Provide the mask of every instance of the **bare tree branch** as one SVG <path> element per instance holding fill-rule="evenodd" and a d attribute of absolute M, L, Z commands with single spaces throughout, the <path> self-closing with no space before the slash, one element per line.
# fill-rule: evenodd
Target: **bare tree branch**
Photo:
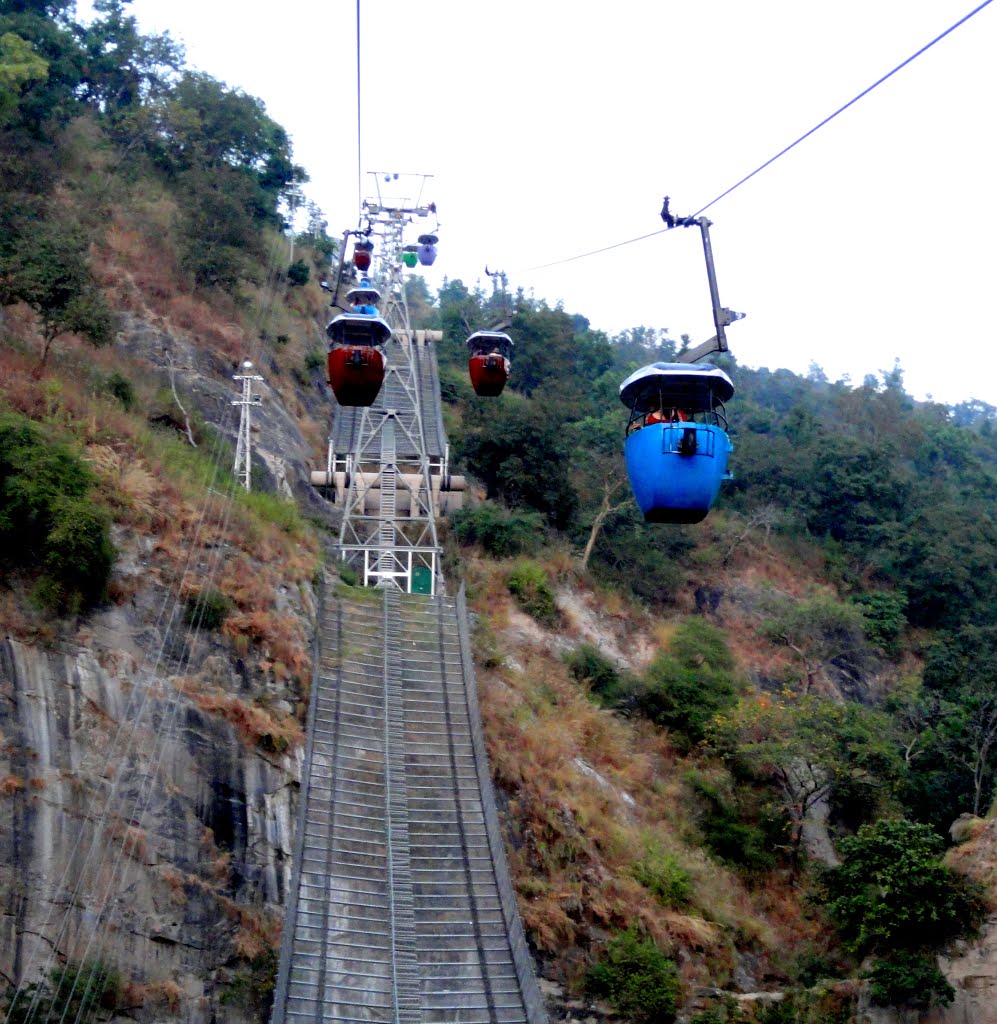
<path fill-rule="evenodd" d="M 180 399 L 175 384 L 174 365 L 171 355 L 168 359 L 168 367 L 172 393 L 177 405 L 184 417 L 187 438 L 192 447 L 197 447 L 193 434 L 188 414 Z"/>

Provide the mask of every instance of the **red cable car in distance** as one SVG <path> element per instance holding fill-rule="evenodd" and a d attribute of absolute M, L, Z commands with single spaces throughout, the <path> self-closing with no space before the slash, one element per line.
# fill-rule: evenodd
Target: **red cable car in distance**
<path fill-rule="evenodd" d="M 354 267 L 362 273 L 367 271 L 371 265 L 373 249 L 374 249 L 373 243 L 365 239 L 358 239 L 355 243 L 354 247 L 353 260 Z"/>
<path fill-rule="evenodd" d="M 353 310 L 337 316 L 327 325 L 326 332 L 330 339 L 328 358 L 328 370 L 329 382 L 340 406 L 369 406 L 375 401 L 384 380 L 386 363 L 383 347 L 391 335 L 391 328 L 378 314 L 376 306 L 381 294 L 365 280 L 361 286 L 350 290 L 346 297 Z"/>
<path fill-rule="evenodd" d="M 494 397 L 500 395 L 509 377 L 511 369 L 511 353 L 513 342 L 506 333 L 495 331 L 478 331 L 471 335 L 466 342 L 470 354 L 469 358 L 468 369 L 472 385 L 476 394 L 483 397 Z"/>

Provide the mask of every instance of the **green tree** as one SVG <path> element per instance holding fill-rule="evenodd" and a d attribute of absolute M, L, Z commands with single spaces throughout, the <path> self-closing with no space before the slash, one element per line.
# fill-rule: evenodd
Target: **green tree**
<path fill-rule="evenodd" d="M 902 648 L 901 641 L 907 622 L 905 614 L 907 599 L 903 593 L 888 591 L 869 591 L 854 595 L 853 602 L 860 607 L 863 617 L 863 626 L 867 639 L 889 657 L 895 658 L 900 655 Z"/>
<path fill-rule="evenodd" d="M 933 1006 L 947 1006 L 954 1000 L 955 992 L 939 968 L 936 956 L 923 951 L 909 950 L 899 950 L 887 956 L 878 958 L 864 975 L 870 982 L 869 990 L 872 1004 L 882 1006 L 897 1006 L 924 1011 Z"/>
<path fill-rule="evenodd" d="M 88 242 L 82 230 L 69 224 L 45 220 L 0 248 L 0 306 L 23 301 L 37 313 L 40 322 L 43 342 L 41 363 L 45 366 L 52 343 L 59 335 L 70 332 L 84 335 L 97 348 L 110 344 L 114 338 L 115 321 L 88 267 Z"/>
<path fill-rule="evenodd" d="M 911 803 L 916 813 L 944 828 L 958 810 L 965 809 L 979 815 L 991 797 L 997 772 L 997 699 L 992 682 L 997 674 L 997 625 L 968 625 L 955 632 L 941 634 L 928 650 L 920 699 L 921 714 L 926 721 L 911 789 Z"/>
<path fill-rule="evenodd" d="M 982 909 L 979 892 L 942 863 L 943 841 L 928 826 L 903 820 L 881 820 L 863 826 L 854 837 L 845 838 L 838 844 L 843 863 L 822 872 L 819 893 L 829 915 L 836 924 L 849 949 L 859 954 L 900 949 L 913 950 L 934 947 L 978 923 Z"/>
<path fill-rule="evenodd" d="M 577 496 L 564 469 L 568 462 L 568 449 L 562 422 L 556 408 L 527 402 L 510 395 L 504 397 L 502 402 L 477 402 L 466 411 L 463 430 L 454 440 L 457 453 L 469 470 L 485 484 L 487 498 L 500 498 L 513 508 L 526 507 L 542 512 L 550 525 L 562 530 L 572 522 L 577 504 Z"/>
<path fill-rule="evenodd" d="M 64 124 L 80 110 L 78 94 L 82 78 L 83 54 L 79 45 L 76 29 L 70 18 L 74 5 L 73 0 L 8 0 L 0 5 L 0 38 L 12 34 L 28 44 L 33 55 L 45 64 L 45 75 L 31 73 L 30 77 L 10 87 L 18 93 L 13 109 L 7 106 L 8 123 L 23 129 L 35 137 L 49 137 L 52 129 Z M 12 44 L 20 52 L 20 44 Z M 19 78 L 23 72 L 13 72 Z"/>
<path fill-rule="evenodd" d="M 258 279 L 260 266 L 266 259 L 264 225 L 283 223 L 278 209 L 282 199 L 308 178 L 293 162 L 286 131 L 267 116 L 262 102 L 201 73 L 186 72 L 169 91 L 149 102 L 141 129 L 147 150 L 166 175 L 179 199 L 180 250 L 181 264 L 197 284 L 232 289 L 243 279 Z"/>
<path fill-rule="evenodd" d="M 772 615 L 764 622 L 763 629 L 769 639 L 788 647 L 800 661 L 804 674 L 802 690 L 805 694 L 810 692 L 817 675 L 825 665 L 840 657 L 861 658 L 864 653 L 865 635 L 862 611 L 854 605 L 843 603 L 830 596 L 822 594 L 805 600 L 781 599 L 775 603 Z"/>
<path fill-rule="evenodd" d="M 624 461 L 622 419 L 616 408 L 611 404 L 617 384 L 614 374 L 610 372 L 597 379 L 592 388 L 604 398 L 598 405 L 604 410 L 601 415 L 585 417 L 570 425 L 570 442 L 573 448 L 571 469 L 580 497 L 581 509 L 579 518 L 588 528 L 581 560 L 581 569 L 586 572 L 605 522 L 633 501 Z"/>
<path fill-rule="evenodd" d="M 277 222 L 277 204 L 284 193 L 308 179 L 305 171 L 293 164 L 290 144 L 286 131 L 269 117 L 262 102 L 238 90 L 233 90 L 207 75 L 188 71 L 154 108 L 157 116 L 155 136 L 150 142 L 166 169 L 175 176 L 194 169 L 207 170 L 227 169 L 245 177 L 255 186 L 249 211 L 256 219 Z"/>
<path fill-rule="evenodd" d="M 132 0 L 94 0 L 94 9 L 100 16 L 79 33 L 84 58 L 81 88 L 83 97 L 100 111 L 113 120 L 126 111 L 146 101 L 162 96 L 167 89 L 169 77 L 184 66 L 184 49 L 167 34 L 146 37 L 138 31 L 136 17 L 127 14 L 125 8 Z"/>
<path fill-rule="evenodd" d="M 733 763 L 774 784 L 781 797 L 781 805 L 791 822 L 790 848 L 797 851 L 808 814 L 817 803 L 846 793 L 851 802 L 863 806 L 867 815 L 896 792 L 903 774 L 903 764 L 896 749 L 889 721 L 882 713 L 851 702 L 843 703 L 811 695 L 782 699 L 764 695 L 743 698 L 729 713 L 717 715 L 708 730 L 710 742 Z"/>
<path fill-rule="evenodd" d="M 682 559 L 696 546 L 694 527 L 673 527 L 666 530 L 645 524 L 642 515 L 634 502 L 627 502 L 603 523 L 590 563 L 591 571 L 606 582 L 629 591 L 642 600 L 656 606 L 674 604 L 677 596 L 685 585 L 685 572 Z"/>
<path fill-rule="evenodd" d="M 0 129 L 11 120 L 17 108 L 23 90 L 34 83 L 44 81 L 48 76 L 48 63 L 35 53 L 30 43 L 11 31 L 0 35 Z"/>

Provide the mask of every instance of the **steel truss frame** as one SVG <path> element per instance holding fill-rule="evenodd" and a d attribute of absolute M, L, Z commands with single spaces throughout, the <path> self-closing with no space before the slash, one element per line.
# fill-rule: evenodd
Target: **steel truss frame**
<path fill-rule="evenodd" d="M 378 200 L 365 200 L 364 209 L 371 222 L 372 232 L 381 237 L 375 282 L 382 294 L 381 315 L 390 326 L 403 358 L 388 360 L 379 408 L 364 408 L 353 451 L 344 458 L 347 486 L 338 546 L 341 558 L 362 575 L 364 586 L 390 586 L 407 592 L 411 590 L 414 570 L 422 566 L 429 570 L 432 594 L 441 587 L 440 554 L 435 515 L 433 483 L 426 447 L 417 369 L 413 351 L 415 340 L 410 324 L 401 261 L 403 230 L 414 214 L 425 217 L 429 210 L 387 207 Z M 379 492 L 377 516 L 365 512 L 373 490 Z M 399 491 L 406 493 L 408 512 L 404 515 L 398 508 Z M 329 472 L 339 467 L 330 443 Z M 421 478 L 418 486 L 411 485 L 413 475 Z"/>

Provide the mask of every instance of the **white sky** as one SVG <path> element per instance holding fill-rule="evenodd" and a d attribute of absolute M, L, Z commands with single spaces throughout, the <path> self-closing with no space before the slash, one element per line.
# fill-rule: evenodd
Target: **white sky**
<path fill-rule="evenodd" d="M 607 253 L 539 271 L 528 268 L 657 231 L 662 195 L 671 195 L 673 213 L 693 213 L 977 6 L 975 0 L 615 0 L 504 0 L 361 0 L 362 169 L 434 174 L 424 198 L 440 207 L 439 257 L 428 282 L 435 290 L 445 275 L 488 286 L 484 264 L 507 271 L 512 289 L 520 285 L 611 333 L 641 324 L 705 340 L 713 331 L 699 231 L 677 230 Z M 854 382 L 901 361 L 909 391 L 950 403 L 976 396 L 997 405 L 993 244 L 997 228 L 993 124 L 997 74 L 997 4 L 992 4 L 843 114 L 709 211 L 721 302 L 749 316 L 727 330 L 732 350 L 742 364 L 805 371 L 814 360 L 834 379 L 849 373 Z M 326 211 L 331 235 L 358 224 L 355 1 L 135 0 L 131 9 L 146 32 L 169 31 L 186 45 L 189 64 L 265 100 L 268 111 L 291 134 L 296 158 L 312 176 L 306 193 Z"/>

